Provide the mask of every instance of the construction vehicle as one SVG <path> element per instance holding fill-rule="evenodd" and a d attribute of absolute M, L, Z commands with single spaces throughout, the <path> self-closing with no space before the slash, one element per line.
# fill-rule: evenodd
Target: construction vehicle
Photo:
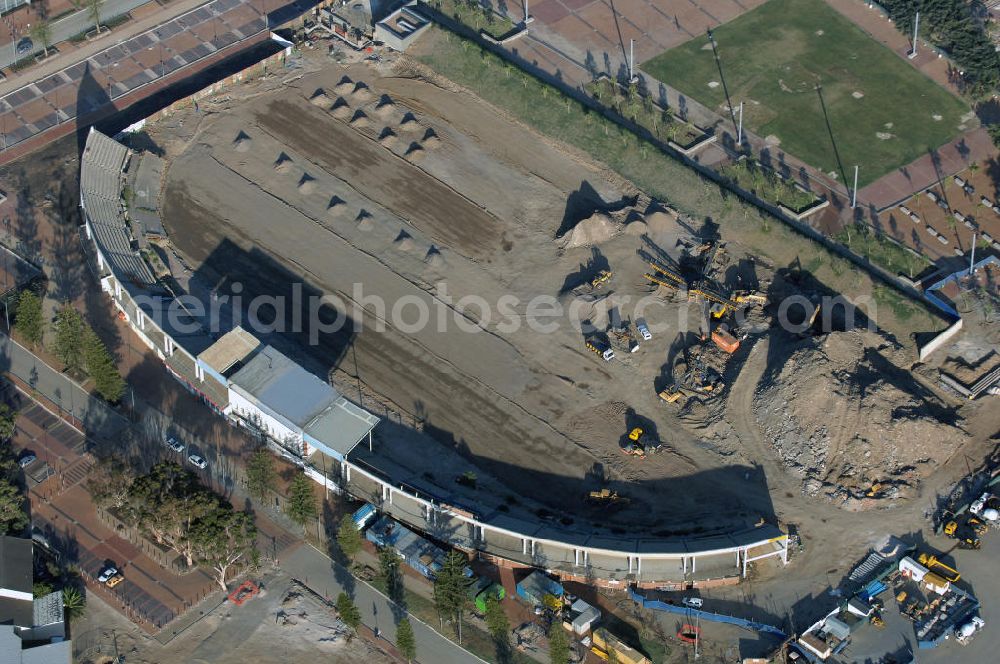
<path fill-rule="evenodd" d="M 711 340 L 722 350 L 729 354 L 735 353 L 739 349 L 740 341 L 730 333 L 727 327 L 720 326 L 711 332 Z"/>
<path fill-rule="evenodd" d="M 615 504 L 623 505 L 629 502 L 629 498 L 619 495 L 618 491 L 613 491 L 607 488 L 604 488 L 598 491 L 590 491 L 588 497 L 589 502 L 600 505 Z"/>
<path fill-rule="evenodd" d="M 873 626 L 879 629 L 885 628 L 885 623 L 881 616 L 877 612 L 873 612 L 871 616 L 870 621 Z"/>
<path fill-rule="evenodd" d="M 622 346 L 625 349 L 630 353 L 635 353 L 638 349 L 640 344 L 632 333 L 628 324 L 625 324 L 618 328 L 611 330 L 612 334 Z"/>
<path fill-rule="evenodd" d="M 951 583 L 958 582 L 961 577 L 960 573 L 955 569 L 943 563 L 935 555 L 924 553 L 918 555 L 918 562 L 925 567 L 933 571 L 946 580 Z"/>
<path fill-rule="evenodd" d="M 661 447 L 659 440 L 653 436 L 645 433 L 644 429 L 640 427 L 635 427 L 628 433 L 628 442 L 624 445 L 622 449 L 625 454 L 644 458 L 645 456 L 655 454 L 660 451 Z"/>
<path fill-rule="evenodd" d="M 645 273 L 643 277 L 657 284 L 673 290 L 682 290 L 687 291 L 688 287 L 686 279 L 676 271 L 657 262 L 648 261 L 648 265 L 653 269 L 652 273 Z"/>
<path fill-rule="evenodd" d="M 607 363 L 614 359 L 615 355 L 613 350 L 601 342 L 588 340 L 586 343 L 586 347 L 593 352 L 602 357 Z"/>
<path fill-rule="evenodd" d="M 968 526 L 974 531 L 976 535 L 981 536 L 985 535 L 989 529 L 988 525 L 976 517 L 970 517 L 967 522 Z"/>
<path fill-rule="evenodd" d="M 875 498 L 880 494 L 883 487 L 881 483 L 877 482 L 873 482 L 868 490 L 865 495 L 868 498 Z"/>
<path fill-rule="evenodd" d="M 676 385 L 670 385 L 658 393 L 658 396 L 667 403 L 676 403 L 684 393 L 680 387 Z"/>
<path fill-rule="evenodd" d="M 608 282 L 610 281 L 613 276 L 613 272 L 606 270 L 600 270 L 595 278 L 591 280 L 590 284 L 591 288 L 595 290 L 599 289 Z"/>

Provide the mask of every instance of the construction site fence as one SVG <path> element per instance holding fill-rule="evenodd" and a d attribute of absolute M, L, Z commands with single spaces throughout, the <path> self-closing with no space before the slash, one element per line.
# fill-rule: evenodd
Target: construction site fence
<path fill-rule="evenodd" d="M 767 624 L 727 615 L 714 613 L 684 606 L 673 605 L 657 600 L 650 600 L 630 589 L 628 592 L 631 599 L 644 608 L 653 610 L 662 611 L 683 616 L 688 619 L 698 619 L 707 621 L 734 625 L 755 632 L 769 634 L 783 640 L 788 637 L 781 629 Z"/>
<path fill-rule="evenodd" d="M 960 318 L 947 328 L 924 345 L 918 348 L 918 352 L 919 360 L 922 362 L 934 352 L 940 348 L 962 329 L 964 320 Z"/>

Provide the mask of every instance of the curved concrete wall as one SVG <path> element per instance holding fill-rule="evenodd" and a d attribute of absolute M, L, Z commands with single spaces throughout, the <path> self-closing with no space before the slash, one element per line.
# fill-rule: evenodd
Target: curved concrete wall
<path fill-rule="evenodd" d="M 726 535 L 694 539 L 661 540 L 581 532 L 540 521 L 528 521 L 500 513 L 481 517 L 403 489 L 388 477 L 381 477 L 349 460 L 341 464 L 339 478 L 325 476 L 314 468 L 307 468 L 309 476 L 333 491 L 369 501 L 394 518 L 441 541 L 467 551 L 476 551 L 503 561 L 538 567 L 563 575 L 575 576 L 615 587 L 630 585 L 651 586 L 666 582 L 694 582 L 745 575 L 751 562 L 776 556 L 787 564 L 788 536 L 770 525 Z M 197 380 L 218 382 L 203 373 L 196 378 L 194 355 L 183 348 L 183 339 L 175 340 L 135 306 L 128 281 L 121 281 L 108 263 L 109 274 L 102 276 L 102 285 L 130 325 L 165 362 L 172 375 L 205 398 L 217 411 L 220 405 L 196 387 Z M 182 375 L 187 364 L 191 364 L 190 376 Z M 305 465 L 301 459 L 293 458 L 294 462 Z"/>

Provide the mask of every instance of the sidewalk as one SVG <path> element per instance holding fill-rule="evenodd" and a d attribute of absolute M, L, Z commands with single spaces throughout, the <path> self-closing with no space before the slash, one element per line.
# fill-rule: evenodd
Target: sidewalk
<path fill-rule="evenodd" d="M 395 642 L 395 626 L 392 603 L 377 590 L 363 581 L 350 576 L 350 572 L 310 545 L 301 547 L 282 561 L 281 568 L 318 594 L 334 602 L 339 592 L 353 593 L 355 603 L 360 611 L 363 623 L 372 628 L 378 628 L 382 637 L 390 641 Z M 417 659 L 422 662 L 437 664 L 466 664 L 470 662 L 486 662 L 447 639 L 418 619 L 409 615 L 417 645 Z M 345 589 L 342 579 L 355 587 Z"/>

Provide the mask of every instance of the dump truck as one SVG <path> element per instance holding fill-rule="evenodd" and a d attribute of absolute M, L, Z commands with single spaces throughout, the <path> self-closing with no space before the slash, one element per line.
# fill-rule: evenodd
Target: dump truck
<path fill-rule="evenodd" d="M 951 583 L 958 582 L 961 577 L 960 573 L 955 569 L 943 563 L 933 554 L 921 553 L 918 557 L 918 562 L 925 567 Z"/>
<path fill-rule="evenodd" d="M 727 353 L 731 354 L 737 351 L 740 345 L 739 340 L 735 337 L 725 328 L 721 326 L 715 329 L 711 334 L 712 341 L 721 349 Z"/>

